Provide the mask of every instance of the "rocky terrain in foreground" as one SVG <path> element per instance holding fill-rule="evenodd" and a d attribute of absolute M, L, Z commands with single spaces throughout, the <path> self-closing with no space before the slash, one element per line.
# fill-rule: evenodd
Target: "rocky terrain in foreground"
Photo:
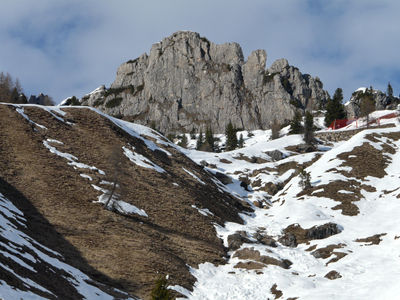
<path fill-rule="evenodd" d="M 291 119 L 296 109 L 317 108 L 323 107 L 329 96 L 319 79 L 300 72 L 298 68 L 289 65 L 287 59 L 279 59 L 266 68 L 267 56 L 265 50 L 255 50 L 245 61 L 240 45 L 236 43 L 216 44 L 201 36 L 197 33 L 180 31 L 153 45 L 149 53 L 121 65 L 118 69 L 116 78 L 108 90 L 103 86 L 80 100 L 81 104 L 95 107 L 108 114 L 126 120 L 153 127 L 164 133 L 178 133 L 203 130 L 209 125 L 215 133 L 223 133 L 230 120 L 236 127 L 248 130 L 268 128 L 275 118 L 282 123 Z"/>

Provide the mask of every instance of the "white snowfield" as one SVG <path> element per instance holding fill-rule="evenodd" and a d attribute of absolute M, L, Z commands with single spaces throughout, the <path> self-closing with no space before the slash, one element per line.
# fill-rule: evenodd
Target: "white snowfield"
<path fill-rule="evenodd" d="M 250 239 L 254 233 L 262 228 L 263 232 L 277 239 L 290 224 L 298 224 L 304 229 L 331 222 L 337 224 L 342 231 L 325 239 L 312 240 L 307 244 L 300 244 L 294 248 L 281 245 L 275 248 L 263 245 L 259 243 L 243 244 L 240 249 L 251 248 L 273 258 L 289 260 L 293 263 L 288 270 L 271 264 L 260 270 L 248 270 L 234 267 L 238 262 L 247 260 L 230 257 L 225 265 L 215 266 L 210 263 L 201 264 L 198 268 L 191 268 L 191 272 L 197 280 L 192 293 L 179 286 L 169 287 L 192 299 L 276 299 L 270 288 L 276 284 L 276 289 L 284 293 L 280 299 L 296 298 L 301 299 L 400 299 L 400 142 L 382 137 L 373 142 L 365 137 L 371 133 L 382 134 L 400 131 L 400 127 L 397 119 L 385 120 L 397 126 L 392 128 L 368 129 L 360 132 L 347 141 L 336 143 L 329 151 L 319 152 L 323 155 L 306 169 L 311 175 L 311 183 L 315 191 L 310 195 L 301 196 L 301 200 L 296 195 L 302 191 L 299 176 L 292 178 L 282 190 L 269 199 L 270 209 L 254 208 L 255 212 L 251 215 L 241 214 L 246 224 L 226 223 L 224 227 L 216 226 L 217 231 L 227 247 L 227 236 L 238 231 L 245 231 Z M 266 149 L 277 149 L 283 151 L 285 146 L 299 143 L 301 136 L 288 136 L 269 142 L 268 135 L 256 135 L 245 143 L 248 147 L 230 152 L 220 153 L 207 153 L 186 149 L 185 153 L 198 163 L 203 160 L 216 165 L 218 171 L 230 174 L 235 179 L 234 171 L 246 172 L 257 169 L 291 160 L 299 163 L 312 160 L 311 154 L 293 155 L 279 162 L 271 162 L 260 165 L 234 159 L 239 153 L 249 157 Z M 351 151 L 366 142 L 380 151 L 384 151 L 383 144 L 388 143 L 396 150 L 395 154 L 385 153 L 391 163 L 385 168 L 386 175 L 382 178 L 374 177 L 374 173 L 362 180 L 348 177 L 335 171 L 348 171 L 350 167 L 342 165 L 343 161 L 337 158 L 339 154 Z M 361 189 L 361 199 L 353 203 L 360 209 L 356 216 L 343 215 L 341 210 L 332 210 L 339 203 L 328 198 L 314 196 L 325 189 L 319 187 L 340 180 L 347 181 L 351 180 L 377 188 L 374 192 Z M 314 257 L 307 249 L 313 246 L 317 249 L 340 244 L 342 248 L 333 250 L 346 254 L 342 259 L 327 264 L 335 255 L 335 253 L 324 259 Z M 263 183 L 281 179 L 272 172 L 266 171 L 258 177 Z M 249 192 L 242 190 L 241 195 L 244 200 L 255 200 L 254 194 L 262 197 L 262 193 L 253 190 Z M 380 235 L 381 241 L 378 245 L 355 240 Z M 341 277 L 333 280 L 324 277 L 331 271 L 337 271 Z M 345 196 L 354 193 L 343 188 L 338 191 Z M 228 164 L 219 161 L 221 157 L 233 162 Z M 238 190 L 238 185 L 232 184 L 225 187 Z M 385 115 L 387 111 L 373 113 L 377 116 Z"/>

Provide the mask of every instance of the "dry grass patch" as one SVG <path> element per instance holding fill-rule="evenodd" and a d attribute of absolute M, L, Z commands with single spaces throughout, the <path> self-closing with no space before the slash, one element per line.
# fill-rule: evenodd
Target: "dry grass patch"
<path fill-rule="evenodd" d="M 263 264 L 263 268 L 264 267 L 268 265 L 275 265 L 285 269 L 289 269 L 291 264 L 293 263 L 286 259 L 281 260 L 264 255 L 261 255 L 259 251 L 258 250 L 254 250 L 254 248 L 244 248 L 244 249 L 236 251 L 233 256 L 238 258 L 242 260 L 250 260 Z"/>
<path fill-rule="evenodd" d="M 283 296 L 283 295 L 282 291 L 277 289 L 277 284 L 274 284 L 271 288 L 271 290 L 270 288 L 271 293 L 275 295 L 275 299 L 278 299 Z"/>
<path fill-rule="evenodd" d="M 356 239 L 355 242 L 363 243 L 367 243 L 363 245 L 365 246 L 378 245 L 379 245 L 382 240 L 381 237 L 386 235 L 386 233 L 381 233 L 383 234 L 376 234 L 372 236 L 365 238 Z"/>

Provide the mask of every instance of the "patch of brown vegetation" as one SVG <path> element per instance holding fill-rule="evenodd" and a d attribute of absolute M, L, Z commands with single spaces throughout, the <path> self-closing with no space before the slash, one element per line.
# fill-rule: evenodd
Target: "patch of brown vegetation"
<path fill-rule="evenodd" d="M 338 261 L 347 255 L 347 253 L 339 252 L 333 252 L 334 256 L 335 254 L 336 256 L 337 257 L 333 258 L 326 263 L 326 266 L 330 264 L 331 263 L 337 262 Z"/>
<path fill-rule="evenodd" d="M 195 266 L 206 261 L 216 264 L 224 263 L 226 252 L 221 241 L 216 235 L 213 223 L 222 224 L 227 221 L 242 222 L 237 213 L 242 209 L 249 210 L 248 206 L 230 195 L 217 191 L 208 173 L 172 147 L 166 149 L 174 155 L 168 157 L 163 151 L 153 151 L 146 147 L 142 140 L 133 137 L 104 117 L 88 109 L 82 108 L 62 108 L 68 114 L 63 117 L 76 125 L 69 125 L 55 118 L 49 113 L 39 107 L 25 107 L 25 112 L 33 121 L 45 126 L 48 130 L 38 130 L 17 113 L 12 106 L 0 105 L 0 148 L 2 155 L 0 162 L 0 176 L 2 180 L 26 197 L 43 219 L 47 220 L 51 230 L 45 229 L 40 222 L 34 223 L 32 231 L 42 233 L 34 236 L 40 243 L 62 254 L 68 263 L 97 278 L 102 282 L 115 282 L 115 286 L 144 298 L 148 296 L 159 274 L 170 274 L 170 284 L 178 284 L 190 289 L 194 281 L 188 270 L 187 265 Z M 123 200 L 145 210 L 149 217 L 119 215 L 104 209 L 101 204 L 95 203 L 99 194 L 90 184 L 97 184 L 105 178 L 97 172 L 86 169 L 76 170 L 67 164 L 67 160 L 51 153 L 42 143 L 48 138 L 60 140 L 64 145 L 53 144 L 59 149 L 78 157 L 79 162 L 99 168 L 109 175 L 113 168 L 108 159 L 115 145 L 121 148 L 120 154 L 123 165 L 119 180 L 125 191 Z M 122 153 L 122 146 L 134 145 L 136 151 L 164 169 L 167 173 L 161 173 L 135 165 Z M 190 205 L 209 209 L 215 215 L 205 217 Z M 183 167 L 195 174 L 207 184 L 203 185 L 184 171 Z M 81 177 L 81 173 L 89 174 L 95 180 L 91 181 Z M 59 243 L 60 235 L 66 243 Z M 28 211 L 26 204 L 22 211 Z"/>
<path fill-rule="evenodd" d="M 337 245 L 331 244 L 333 245 L 329 245 L 323 248 L 320 248 L 311 253 L 314 257 L 319 258 L 325 259 L 329 257 L 333 254 L 333 250 L 342 248 L 346 245 L 342 244 L 339 244 Z"/>
<path fill-rule="evenodd" d="M 369 192 L 376 191 L 374 187 L 366 185 L 360 185 L 358 181 L 352 180 L 345 181 L 339 180 L 340 181 L 335 181 L 325 185 L 319 185 L 308 190 L 304 190 L 297 195 L 297 197 L 304 195 L 312 195 L 318 197 L 324 197 L 329 198 L 335 201 L 340 202 L 340 204 L 332 208 L 332 209 L 336 210 L 341 209 L 343 215 L 348 215 L 353 216 L 358 214 L 359 210 L 357 206 L 353 203 L 359 201 L 362 197 L 360 190 L 363 189 Z M 339 190 L 345 190 L 352 193 L 340 193 Z M 323 189 L 322 191 L 314 192 L 321 189 Z"/>
<path fill-rule="evenodd" d="M 277 284 L 274 284 L 271 288 L 271 290 L 270 288 L 271 293 L 275 295 L 275 299 L 278 299 L 283 296 L 283 295 L 282 291 L 277 289 Z"/>
<path fill-rule="evenodd" d="M 325 264 L 327 265 L 336 262 L 346 256 L 348 254 L 342 252 L 334 251 L 335 249 L 339 249 L 345 247 L 343 246 L 347 246 L 344 244 L 340 244 L 336 245 L 332 244 L 327 246 L 323 248 L 320 248 L 311 253 L 314 257 L 319 258 L 325 259 L 331 257 L 329 256 L 335 255 L 335 257 L 330 260 Z"/>
<path fill-rule="evenodd" d="M 237 160 L 243 160 L 252 163 L 256 164 L 260 164 L 268 162 L 268 160 L 266 160 L 260 157 L 254 157 L 256 156 L 250 157 L 246 156 L 242 153 L 239 153 L 239 155 L 234 157 L 233 158 Z"/>
<path fill-rule="evenodd" d="M 338 272 L 334 270 L 333 270 L 329 272 L 323 277 L 330 279 L 330 280 L 334 280 L 342 277 L 339 272 Z"/>
<path fill-rule="evenodd" d="M 275 265 L 285 269 L 289 269 L 291 264 L 292 264 L 289 260 L 283 259 L 285 260 L 279 260 L 265 255 L 261 255 L 259 251 L 258 250 L 254 250 L 254 248 L 245 248 L 235 252 L 233 256 L 243 260 L 251 260 L 264 265 L 264 267 L 268 265 Z"/>
<path fill-rule="evenodd" d="M 305 249 L 305 251 L 312 251 L 316 249 L 317 247 L 317 245 L 313 245 L 313 246 L 308 247 L 310 248 Z"/>
<path fill-rule="evenodd" d="M 369 244 L 364 244 L 364 246 L 377 245 L 379 245 L 382 240 L 381 237 L 386 235 L 386 233 L 381 233 L 383 234 L 376 234 L 372 236 L 365 238 L 356 239 L 355 242 L 363 243 L 367 243 Z"/>
<path fill-rule="evenodd" d="M 235 265 L 234 268 L 238 268 L 250 270 L 260 270 L 264 268 L 265 266 L 264 264 L 256 262 L 250 261 L 248 262 L 240 262 Z"/>
<path fill-rule="evenodd" d="M 350 152 L 341 153 L 338 158 L 345 161 L 341 166 L 349 166 L 353 169 L 349 172 L 351 176 L 359 179 L 363 179 L 368 176 L 372 176 L 380 178 L 384 177 L 387 174 L 384 170 L 390 162 L 389 156 L 384 154 L 385 153 L 394 154 L 396 151 L 395 146 L 389 139 L 386 143 L 381 141 L 378 139 L 384 137 L 393 140 L 400 140 L 400 133 L 396 132 L 385 134 L 369 134 L 365 138 L 373 142 L 379 143 L 383 150 L 378 150 L 370 144 L 366 142 L 363 145 L 356 147 Z M 364 163 L 368 161 L 368 164 Z"/>
<path fill-rule="evenodd" d="M 231 164 L 232 162 L 226 159 L 223 158 L 219 160 L 221 163 L 227 164 Z"/>

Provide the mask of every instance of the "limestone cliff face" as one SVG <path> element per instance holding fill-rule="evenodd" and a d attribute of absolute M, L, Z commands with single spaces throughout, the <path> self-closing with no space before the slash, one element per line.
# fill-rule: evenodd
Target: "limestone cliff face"
<path fill-rule="evenodd" d="M 385 93 L 379 90 L 373 90 L 365 88 L 359 88 L 353 93 L 349 101 L 345 105 L 348 118 L 355 118 L 360 117 L 360 110 L 361 104 L 363 97 L 366 93 L 370 93 L 375 104 L 375 110 L 383 110 L 387 109 L 392 110 L 397 108 L 400 103 L 400 98 L 392 96 L 389 96 Z"/>
<path fill-rule="evenodd" d="M 190 132 L 193 128 L 198 131 L 210 125 L 216 134 L 224 132 L 226 124 L 230 121 L 237 127 L 248 129 L 268 128 L 275 117 L 282 123 L 292 117 L 296 109 L 318 108 L 326 102 L 328 95 L 319 80 L 303 74 L 284 59 L 278 60 L 266 69 L 267 53 L 263 50 L 253 51 L 245 62 L 241 47 L 237 43 L 215 44 L 193 32 L 178 32 L 152 46 L 149 55 L 145 54 L 134 60 L 126 62 L 119 67 L 116 79 L 109 89 L 98 89 L 95 93 L 84 97 L 81 101 L 83 105 L 95 106 L 109 114 L 149 126 L 155 124 L 156 128 L 165 133 Z"/>

